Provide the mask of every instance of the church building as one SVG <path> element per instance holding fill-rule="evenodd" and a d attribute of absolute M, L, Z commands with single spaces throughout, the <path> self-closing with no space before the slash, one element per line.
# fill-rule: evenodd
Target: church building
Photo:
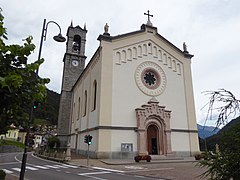
<path fill-rule="evenodd" d="M 67 46 L 63 61 L 64 65 L 59 115 L 58 126 L 58 135 L 63 145 L 69 145 L 72 151 L 85 155 L 89 148 L 89 155 L 93 158 L 131 158 L 138 155 L 190 156 L 199 151 L 198 134 L 196 123 L 196 119 L 191 70 L 191 60 L 193 56 L 188 52 L 185 42 L 182 50 L 178 48 L 158 33 L 157 27 L 154 27 L 150 21 L 148 12 L 148 20 L 146 24 L 141 25 L 139 30 L 115 36 L 110 34 L 109 25 L 105 25 L 103 34 L 99 35 L 98 39 L 100 43 L 97 49 L 85 68 L 85 60 L 86 27 L 82 28 L 79 26 L 74 27 L 70 25 L 67 32 Z M 90 146 L 84 142 L 84 138 L 87 134 L 92 136 L 92 142 Z"/>

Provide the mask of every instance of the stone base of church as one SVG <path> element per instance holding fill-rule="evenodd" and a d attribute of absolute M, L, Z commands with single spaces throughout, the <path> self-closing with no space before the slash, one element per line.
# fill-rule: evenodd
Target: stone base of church
<path fill-rule="evenodd" d="M 89 157 L 95 159 L 134 159 L 134 158 L 137 154 L 137 152 L 99 152 L 89 151 Z M 87 157 L 87 151 L 83 150 L 76 150 L 78 151 L 73 153 L 75 153 L 85 157 Z"/>
<path fill-rule="evenodd" d="M 136 152 L 101 152 L 89 151 L 89 157 L 93 159 L 135 159 L 133 158 L 139 154 Z M 175 151 L 173 152 L 165 155 L 167 157 L 189 157 L 193 156 L 197 154 L 199 154 L 199 152 L 181 151 Z M 83 150 L 76 150 L 78 151 L 72 150 L 75 154 L 77 154 L 81 156 L 87 157 L 87 151 Z M 164 156 L 164 155 L 158 155 L 160 156 Z"/>
<path fill-rule="evenodd" d="M 178 157 L 187 157 L 196 156 L 194 155 L 201 153 L 198 151 L 194 152 L 186 151 L 174 151 L 172 152 L 173 156 Z"/>
<path fill-rule="evenodd" d="M 98 152 L 97 154 L 97 158 L 100 159 L 134 159 L 134 158 L 137 154 L 137 152 Z"/>

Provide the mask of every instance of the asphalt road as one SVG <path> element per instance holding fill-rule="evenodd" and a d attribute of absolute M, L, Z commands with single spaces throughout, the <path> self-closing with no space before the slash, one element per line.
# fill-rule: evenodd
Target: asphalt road
<path fill-rule="evenodd" d="M 95 167 L 96 168 L 81 167 L 74 165 L 69 165 L 61 163 L 54 162 L 42 159 L 35 157 L 32 153 L 28 153 L 26 169 L 25 175 L 25 179 L 32 180 L 62 180 L 60 179 L 67 180 L 88 180 L 92 179 L 103 180 L 120 180 L 124 179 L 133 180 L 151 180 L 154 178 L 137 175 L 126 174 L 122 172 L 124 171 L 119 170 L 107 169 Z M 7 174 L 12 176 L 18 178 L 20 174 L 21 165 L 22 153 L 4 153 L 0 155 L 0 169 L 3 169 Z"/>

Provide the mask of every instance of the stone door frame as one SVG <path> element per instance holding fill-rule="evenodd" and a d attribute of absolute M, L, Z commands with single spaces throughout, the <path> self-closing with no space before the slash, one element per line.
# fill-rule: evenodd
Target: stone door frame
<path fill-rule="evenodd" d="M 138 154 L 141 155 L 148 155 L 148 145 L 147 143 L 148 139 L 147 134 L 147 130 L 150 125 L 153 125 L 157 127 L 158 131 L 158 150 L 159 154 L 167 155 L 172 153 L 171 142 L 171 132 L 170 125 L 171 111 L 165 109 L 165 106 L 160 106 L 158 101 L 154 98 L 152 98 L 148 103 L 143 105 L 139 108 L 135 109 L 136 113 L 137 121 L 137 138 Z"/>

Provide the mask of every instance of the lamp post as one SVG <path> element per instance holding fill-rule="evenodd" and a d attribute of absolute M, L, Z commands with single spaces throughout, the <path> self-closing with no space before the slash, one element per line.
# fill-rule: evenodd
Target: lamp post
<path fill-rule="evenodd" d="M 22 159 L 21 170 L 19 180 L 24 180 L 24 176 L 26 167 L 27 155 L 27 150 L 29 143 L 30 123 L 31 124 L 33 117 L 33 112 L 34 108 L 33 104 L 34 100 L 31 105 L 30 111 L 29 114 L 29 118 L 27 127 L 27 131 L 25 139 L 25 144 L 24 151 Z M 58 42 L 65 42 L 66 40 L 66 38 L 62 36 L 61 32 L 61 28 L 60 28 L 59 24 L 54 21 L 50 21 L 46 23 L 46 19 L 44 19 L 43 24 L 42 32 L 41 36 L 40 45 L 39 49 L 38 60 L 40 60 L 41 56 L 43 41 L 44 40 L 45 42 L 46 38 L 48 25 L 51 23 L 53 23 L 57 25 L 60 31 L 58 35 L 54 36 L 53 39 Z M 38 68 L 36 71 L 36 75 L 38 75 Z"/>
<path fill-rule="evenodd" d="M 46 19 L 44 19 L 43 24 L 42 32 L 41 36 L 40 45 L 39 49 L 38 60 L 40 60 L 41 56 L 43 41 L 43 40 L 46 41 L 47 29 L 49 24 L 52 23 L 56 24 L 58 27 L 60 32 L 59 33 L 59 34 L 54 36 L 53 39 L 58 42 L 65 42 L 66 40 L 66 38 L 62 36 L 61 32 L 61 28 L 58 23 L 57 23 L 54 21 L 49 21 L 46 25 Z M 36 74 L 38 74 L 38 70 L 37 68 Z"/>

